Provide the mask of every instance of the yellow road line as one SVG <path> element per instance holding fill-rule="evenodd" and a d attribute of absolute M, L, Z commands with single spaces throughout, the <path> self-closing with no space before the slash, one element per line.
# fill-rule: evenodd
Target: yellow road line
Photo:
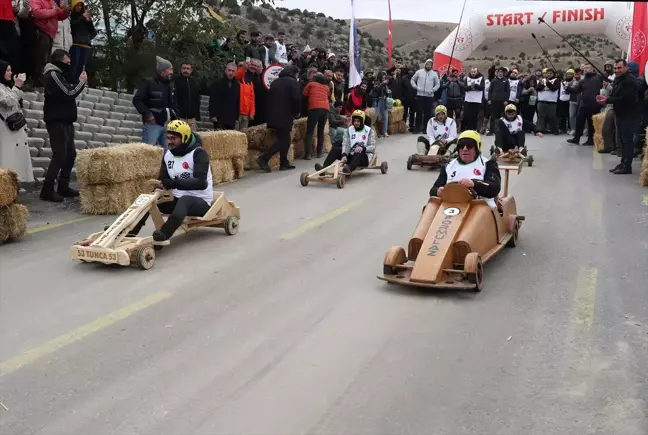
<path fill-rule="evenodd" d="M 581 332 L 587 332 L 592 326 L 595 313 L 595 304 L 598 275 L 598 270 L 595 268 L 587 268 L 580 271 L 575 292 L 571 317 L 572 324 L 581 325 Z"/>
<path fill-rule="evenodd" d="M 88 220 L 93 218 L 90 215 L 89 217 L 85 217 L 73 219 L 67 221 L 63 221 L 58 223 L 50 224 L 41 226 L 27 230 L 27 234 L 32 234 L 47 230 L 52 229 L 71 224 L 81 222 Z"/>
<path fill-rule="evenodd" d="M 83 339 L 91 335 L 141 311 L 171 296 L 171 293 L 165 291 L 156 293 L 107 315 L 47 342 L 22 354 L 0 363 L 0 377 L 19 369 L 44 357 L 54 353 L 67 346 Z"/>
<path fill-rule="evenodd" d="M 308 231 L 336 218 L 337 217 L 359 206 L 365 199 L 361 199 L 339 208 L 323 216 L 307 222 L 295 230 L 285 233 L 280 238 L 286 240 L 294 239 L 302 235 Z"/>
<path fill-rule="evenodd" d="M 642 205 L 647 206 L 648 206 L 648 195 L 643 195 L 642 204 Z"/>
<path fill-rule="evenodd" d="M 593 149 L 593 162 L 592 166 L 594 170 L 599 170 L 603 168 L 602 159 L 601 155 L 599 154 L 597 149 L 595 148 L 597 147 L 592 147 Z"/>

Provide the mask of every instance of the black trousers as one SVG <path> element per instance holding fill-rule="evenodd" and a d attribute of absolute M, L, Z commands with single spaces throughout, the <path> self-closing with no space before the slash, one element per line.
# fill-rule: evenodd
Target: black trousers
<path fill-rule="evenodd" d="M 0 59 L 1 59 L 9 63 L 12 68 L 13 75 L 23 72 L 23 67 L 21 63 L 20 40 L 14 22 L 5 20 L 0 20 Z"/>
<path fill-rule="evenodd" d="M 177 197 L 172 201 L 159 204 L 158 207 L 161 213 L 169 215 L 161 230 L 167 238 L 172 237 L 175 232 L 183 222 L 185 218 L 189 216 L 194 217 L 203 217 L 211 207 L 204 199 L 198 197 L 186 195 L 178 198 Z M 147 212 L 129 234 L 132 235 L 137 235 L 145 224 L 149 216 Z"/>
<path fill-rule="evenodd" d="M 495 133 L 497 122 L 503 115 L 505 105 L 505 101 L 492 101 L 490 107 L 490 132 Z"/>
<path fill-rule="evenodd" d="M 329 112 L 328 110 L 322 109 L 313 109 L 308 112 L 306 135 L 304 141 L 304 146 L 305 156 L 311 156 L 312 152 L 312 141 L 316 126 L 317 128 L 317 154 L 321 154 L 323 151 L 325 126 Z"/>
<path fill-rule="evenodd" d="M 570 101 L 563 101 L 559 100 L 557 103 L 557 114 L 559 129 L 560 132 L 566 132 L 575 126 L 570 126 L 569 119 L 569 107 Z"/>
<path fill-rule="evenodd" d="M 363 152 L 359 154 L 351 155 L 349 154 L 347 157 L 347 165 L 352 172 L 359 167 L 364 166 L 368 166 L 369 162 L 368 157 L 364 149 Z M 332 164 L 337 160 L 342 160 L 342 147 L 332 147 L 331 151 L 328 154 L 323 164 L 324 167 L 330 166 Z"/>
<path fill-rule="evenodd" d="M 213 122 L 214 130 L 235 130 L 235 120 L 233 123 L 229 123 Z"/>
<path fill-rule="evenodd" d="M 480 103 L 464 102 L 463 125 L 462 124 L 463 130 L 477 130 L 478 119 L 482 104 Z"/>
<path fill-rule="evenodd" d="M 53 185 L 58 177 L 59 183 L 59 189 L 64 188 L 69 186 L 71 173 L 76 157 L 76 150 L 74 144 L 74 125 L 71 123 L 51 122 L 47 122 L 46 126 L 50 139 L 50 144 L 53 154 L 45 176 L 45 182 Z"/>
<path fill-rule="evenodd" d="M 272 146 L 261 155 L 261 158 L 265 160 L 266 162 L 270 160 L 275 153 L 279 152 L 280 158 L 280 166 L 283 167 L 289 165 L 288 154 L 291 142 L 291 133 L 292 127 L 287 128 L 275 128 L 276 140 Z"/>
<path fill-rule="evenodd" d="M 454 100 L 448 99 L 447 103 L 448 117 L 455 119 L 456 122 L 461 120 L 463 112 L 463 100 Z"/>
<path fill-rule="evenodd" d="M 620 115 L 615 113 L 617 141 L 619 144 L 621 151 L 621 164 L 627 168 L 631 167 L 634 156 L 634 136 L 637 130 L 640 120 L 637 113 L 632 113 Z"/>
<path fill-rule="evenodd" d="M 534 123 L 534 119 L 536 112 L 536 105 L 529 105 L 528 103 L 525 103 L 521 104 L 521 116 L 523 120 L 525 120 L 530 123 Z M 524 131 L 528 133 L 532 131 L 530 129 L 528 126 L 524 127 Z"/>
<path fill-rule="evenodd" d="M 31 50 L 33 55 L 34 73 L 34 82 L 36 86 L 44 87 L 43 77 L 42 76 L 44 68 L 49 61 L 52 52 L 53 40 L 45 33 L 41 30 L 37 29 L 35 46 Z"/>
<path fill-rule="evenodd" d="M 520 131 L 512 135 L 507 129 L 499 128 L 496 134 L 496 146 L 502 149 L 503 153 L 516 147 L 521 148 L 525 147 L 525 142 L 526 134 L 524 131 Z"/>
<path fill-rule="evenodd" d="M 434 97 L 430 97 L 416 96 L 416 118 L 415 131 L 424 132 L 427 126 L 428 121 L 432 117 L 434 106 L 435 101 Z"/>
<path fill-rule="evenodd" d="M 593 108 L 589 107 L 583 107 L 582 105 L 578 107 L 575 130 L 574 135 L 574 139 L 579 140 L 583 134 L 586 121 L 588 128 L 588 142 L 593 144 L 594 132 L 593 119 L 592 117 L 600 112 L 600 108 L 596 107 Z"/>

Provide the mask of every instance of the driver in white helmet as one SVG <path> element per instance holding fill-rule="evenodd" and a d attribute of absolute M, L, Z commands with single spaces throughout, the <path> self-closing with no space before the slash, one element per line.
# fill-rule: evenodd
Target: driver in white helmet
<path fill-rule="evenodd" d="M 428 121 L 427 128 L 427 137 L 423 136 L 419 136 L 417 143 L 417 150 L 419 155 L 444 155 L 448 153 L 452 154 L 451 145 L 455 144 L 457 136 L 457 126 L 455 120 L 448 117 L 448 112 L 446 107 L 442 105 L 438 105 L 435 109 L 435 116 Z"/>
<path fill-rule="evenodd" d="M 476 131 L 468 130 L 460 134 L 457 144 L 459 156 L 450 162 L 440 171 L 439 176 L 430 191 L 430 196 L 440 196 L 446 184 L 451 183 L 457 183 L 466 188 L 474 190 L 480 199 L 485 199 L 492 208 L 496 208 L 495 199 L 501 190 L 501 177 L 496 160 L 492 159 L 486 160 L 481 153 L 481 136 Z"/>

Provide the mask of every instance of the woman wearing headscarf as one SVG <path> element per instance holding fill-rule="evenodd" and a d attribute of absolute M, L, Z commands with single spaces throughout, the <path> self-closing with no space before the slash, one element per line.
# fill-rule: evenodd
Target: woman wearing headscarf
<path fill-rule="evenodd" d="M 0 60 L 0 167 L 14 170 L 21 182 L 33 182 L 34 180 L 31 158 L 29 151 L 27 131 L 25 126 L 13 130 L 9 125 L 21 125 L 12 123 L 11 116 L 19 113 L 18 117 L 23 114 L 21 110 L 22 102 L 22 92 L 20 88 L 24 82 L 23 77 L 14 76 L 10 65 L 6 62 Z"/>

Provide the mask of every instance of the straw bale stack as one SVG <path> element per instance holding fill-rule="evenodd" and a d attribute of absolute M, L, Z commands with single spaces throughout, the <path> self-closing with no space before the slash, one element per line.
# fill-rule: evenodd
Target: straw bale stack
<path fill-rule="evenodd" d="M 291 139 L 291 143 L 296 144 L 294 143 L 303 142 L 306 134 L 307 124 L 307 118 L 303 117 L 298 119 L 294 121 L 293 128 L 293 135 Z"/>
<path fill-rule="evenodd" d="M 640 171 L 640 185 L 648 188 L 648 129 L 646 129 L 646 136 L 645 145 L 643 151 L 643 158 Z"/>
<path fill-rule="evenodd" d="M 605 112 L 594 115 L 592 118 L 595 131 L 594 136 L 594 143 L 597 150 L 602 150 L 604 147 L 604 142 L 602 133 L 605 116 Z"/>
<path fill-rule="evenodd" d="M 234 172 L 234 179 L 238 179 L 244 176 L 246 157 L 239 157 L 232 159 L 232 160 Z"/>
<path fill-rule="evenodd" d="M 228 182 L 232 181 L 235 177 L 235 173 L 234 168 L 233 159 L 229 158 L 230 159 L 215 159 L 210 161 L 212 176 L 213 183 L 216 184 Z"/>
<path fill-rule="evenodd" d="M 13 170 L 7 169 L 0 169 L 0 207 L 12 205 L 17 200 L 20 188 L 19 181 L 17 175 Z"/>
<path fill-rule="evenodd" d="M 405 120 L 399 121 L 394 123 L 390 123 L 388 126 L 388 133 L 391 134 L 399 134 L 406 133 L 407 131 L 407 126 Z"/>
<path fill-rule="evenodd" d="M 203 148 L 208 152 L 211 160 L 228 159 L 243 157 L 247 154 L 248 146 L 248 140 L 249 136 L 241 132 L 230 130 L 214 131 L 204 132 L 200 134 L 202 141 Z"/>
<path fill-rule="evenodd" d="M 305 154 L 304 151 L 304 140 L 306 133 L 306 118 L 302 118 L 294 122 L 293 130 L 294 132 L 292 139 L 292 145 L 294 158 L 303 158 Z M 332 146 L 328 121 L 327 120 L 324 130 L 324 137 L 323 152 L 327 153 L 331 150 Z M 315 131 L 313 135 L 312 146 L 312 155 L 315 155 L 317 150 L 317 132 Z M 299 121 L 299 126 L 297 126 Z"/>
<path fill-rule="evenodd" d="M 108 184 L 95 184 L 81 185 L 80 194 L 82 213 L 93 215 L 119 214 L 125 211 L 140 194 L 147 192 L 146 181 L 157 178 L 157 174 L 154 178 L 143 178 L 116 183 Z"/>
<path fill-rule="evenodd" d="M 366 108 L 365 111 L 365 115 L 367 119 L 368 117 L 371 121 L 370 125 L 372 125 L 372 126 L 376 123 L 377 119 L 377 115 L 376 110 L 375 108 Z"/>
<path fill-rule="evenodd" d="M 26 233 L 29 214 L 27 208 L 23 205 L 13 203 L 15 204 L 0 206 L 0 243 L 17 239 Z"/>
<path fill-rule="evenodd" d="M 262 153 L 262 151 L 254 150 L 250 149 L 244 163 L 244 170 L 258 170 L 261 168 L 257 165 L 256 160 Z M 280 165 L 280 160 L 278 152 L 271 158 L 269 162 L 269 166 L 273 169 L 277 169 Z M 293 145 L 291 145 L 288 152 L 288 160 L 291 161 L 295 159 Z"/>
<path fill-rule="evenodd" d="M 244 132 L 247 136 L 248 144 L 248 149 L 252 149 L 262 151 L 269 149 L 276 141 L 276 133 L 274 129 L 268 128 L 266 124 L 262 124 L 244 130 Z M 291 133 L 291 143 L 293 142 L 293 138 L 296 133 L 296 129 L 294 127 Z M 306 118 L 304 118 L 303 129 L 303 133 L 302 138 L 305 134 L 306 125 L 305 122 Z"/>
<path fill-rule="evenodd" d="M 161 148 L 145 144 L 124 144 L 119 146 L 81 150 L 76 157 L 77 179 L 81 185 L 116 184 L 143 178 L 154 179 L 158 178 L 163 151 Z"/>
<path fill-rule="evenodd" d="M 388 122 L 389 124 L 396 123 L 402 121 L 403 121 L 404 115 L 404 107 L 400 106 L 396 107 L 394 107 L 388 111 L 389 120 Z"/>

